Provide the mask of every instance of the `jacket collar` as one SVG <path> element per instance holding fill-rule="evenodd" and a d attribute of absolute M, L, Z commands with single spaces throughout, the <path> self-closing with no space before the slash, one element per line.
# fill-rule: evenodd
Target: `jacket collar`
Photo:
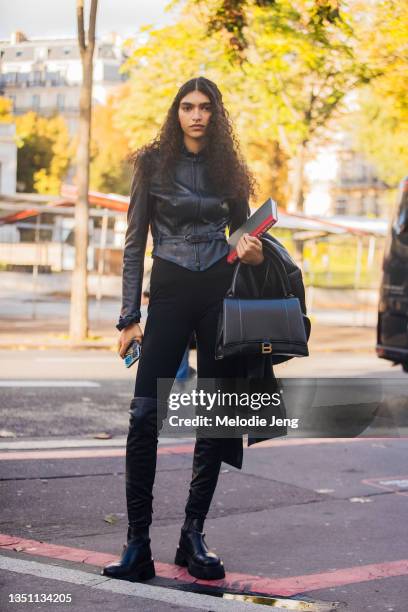
<path fill-rule="evenodd" d="M 182 141 L 181 150 L 182 155 L 187 158 L 190 159 L 203 160 L 205 156 L 204 155 L 205 147 L 198 153 L 197 154 L 192 152 L 188 150 L 184 142 L 185 141 Z"/>

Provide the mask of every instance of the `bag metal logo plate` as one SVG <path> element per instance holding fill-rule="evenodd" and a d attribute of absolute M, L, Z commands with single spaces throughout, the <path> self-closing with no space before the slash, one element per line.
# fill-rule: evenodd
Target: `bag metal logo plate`
<path fill-rule="evenodd" d="M 272 344 L 269 342 L 262 342 L 261 346 L 261 350 L 262 354 L 265 354 L 272 353 Z"/>

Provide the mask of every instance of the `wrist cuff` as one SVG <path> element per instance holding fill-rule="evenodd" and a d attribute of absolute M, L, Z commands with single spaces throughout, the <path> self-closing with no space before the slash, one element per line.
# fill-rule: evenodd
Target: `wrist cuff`
<path fill-rule="evenodd" d="M 128 315 L 124 317 L 121 316 L 117 325 L 116 324 L 116 328 L 120 331 L 124 328 L 131 324 L 140 322 L 141 315 L 140 310 L 132 314 Z"/>

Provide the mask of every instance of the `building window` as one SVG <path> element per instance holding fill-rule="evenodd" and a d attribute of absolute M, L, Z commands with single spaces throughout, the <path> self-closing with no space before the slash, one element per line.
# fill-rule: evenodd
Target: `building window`
<path fill-rule="evenodd" d="M 65 103 L 65 98 L 64 94 L 59 93 L 58 95 L 57 93 L 57 106 L 58 110 L 62 111 L 64 109 Z"/>
<path fill-rule="evenodd" d="M 345 215 L 347 211 L 347 200 L 344 198 L 339 197 L 336 201 L 335 206 L 335 215 Z"/>
<path fill-rule="evenodd" d="M 35 59 L 39 60 L 43 60 L 46 59 L 47 55 L 47 48 L 43 47 L 37 47 L 34 49 L 34 53 Z"/>
<path fill-rule="evenodd" d="M 32 106 L 33 110 L 38 110 L 40 106 L 40 95 L 36 94 L 35 93 L 32 97 Z"/>
<path fill-rule="evenodd" d="M 37 86 L 41 84 L 41 71 L 37 70 L 35 70 L 31 75 L 31 79 L 30 79 L 32 84 Z"/>

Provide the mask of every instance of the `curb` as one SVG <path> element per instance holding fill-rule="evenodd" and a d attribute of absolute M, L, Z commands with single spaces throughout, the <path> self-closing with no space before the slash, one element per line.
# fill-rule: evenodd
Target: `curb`
<path fill-rule="evenodd" d="M 116 351 L 116 342 L 88 342 L 78 343 L 44 342 L 20 342 L 16 341 L 2 342 L 0 340 L 0 350 L 43 350 L 52 349 L 75 350 L 101 349 L 104 350 Z"/>
<path fill-rule="evenodd" d="M 0 342 L 0 350 L 18 350 L 22 351 L 29 350 L 49 350 L 53 349 L 66 350 L 108 350 L 116 353 L 116 341 L 111 343 L 87 343 L 71 344 L 35 342 L 31 343 L 11 342 Z M 366 345 L 356 346 L 354 345 L 349 347 L 345 346 L 330 346 L 312 347 L 310 351 L 311 355 L 314 353 L 375 353 L 375 347 L 371 345 Z"/>

